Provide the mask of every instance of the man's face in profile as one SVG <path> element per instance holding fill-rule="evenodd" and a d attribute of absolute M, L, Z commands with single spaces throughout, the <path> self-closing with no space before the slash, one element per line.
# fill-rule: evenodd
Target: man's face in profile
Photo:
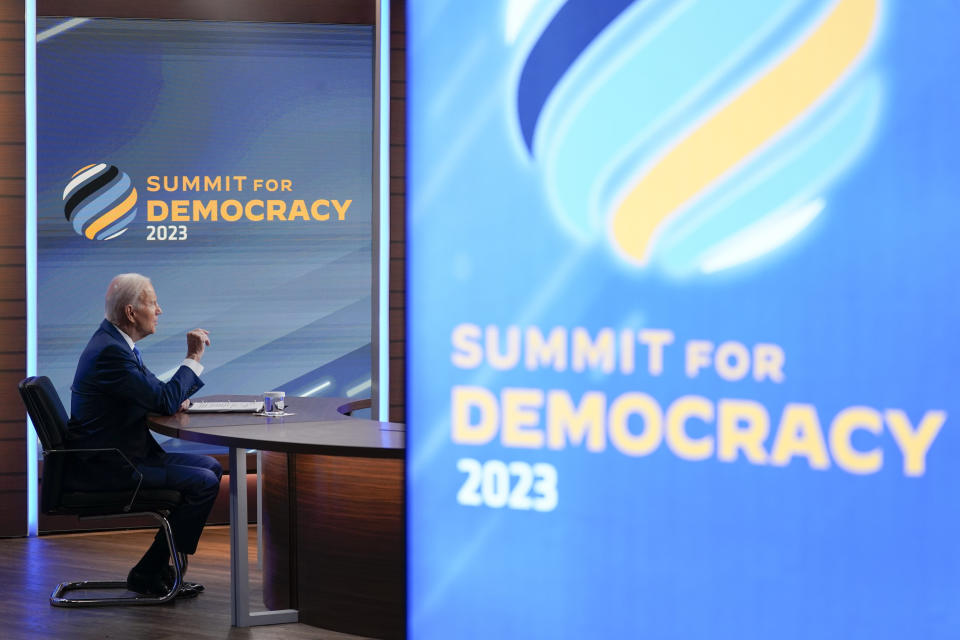
<path fill-rule="evenodd" d="M 157 297 L 152 285 L 148 285 L 142 293 L 137 306 L 134 310 L 134 324 L 138 333 L 145 337 L 152 334 L 156 331 L 158 320 L 162 310 L 158 303 Z"/>

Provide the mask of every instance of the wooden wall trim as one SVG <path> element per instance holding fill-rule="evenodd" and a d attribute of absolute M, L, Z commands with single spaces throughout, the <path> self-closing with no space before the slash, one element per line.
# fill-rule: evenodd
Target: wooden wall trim
<path fill-rule="evenodd" d="M 373 0 L 240 0 L 181 0 L 133 2 L 126 0 L 37 0 L 37 16 L 101 17 L 167 19 L 222 20 L 280 22 L 299 22 L 345 24 L 375 24 L 375 5 Z"/>
<path fill-rule="evenodd" d="M 0 477 L 0 536 L 25 536 L 27 528 L 26 517 L 26 415 L 17 391 L 17 384 L 26 374 L 26 311 L 24 238 L 25 234 L 25 108 L 24 75 L 24 6 L 22 2 L 2 0 L 0 4 L 0 94 L 0 416 L 0 458 L 6 461 Z"/>
<path fill-rule="evenodd" d="M 390 218 L 389 315 L 390 319 L 389 354 L 389 377 L 390 381 L 389 404 L 389 420 L 396 422 L 406 422 L 406 360 L 405 356 L 406 294 L 406 104 L 406 0 L 393 0 L 391 4 L 390 51 L 391 80 L 390 85 Z"/>

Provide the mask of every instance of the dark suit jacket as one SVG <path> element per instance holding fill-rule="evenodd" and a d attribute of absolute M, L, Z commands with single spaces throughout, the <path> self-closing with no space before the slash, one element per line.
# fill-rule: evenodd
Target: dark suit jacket
<path fill-rule="evenodd" d="M 187 366 L 181 366 L 167 383 L 162 382 L 144 366 L 140 365 L 134 353 L 118 330 L 105 319 L 92 337 L 81 355 L 71 389 L 71 416 L 68 427 L 70 448 L 117 447 L 135 463 L 161 463 L 163 455 L 162 450 L 147 428 L 145 418 L 148 412 L 166 415 L 175 413 L 183 401 L 204 385 L 198 376 Z M 101 461 L 111 460 L 116 472 L 119 457 L 96 456 Z"/>

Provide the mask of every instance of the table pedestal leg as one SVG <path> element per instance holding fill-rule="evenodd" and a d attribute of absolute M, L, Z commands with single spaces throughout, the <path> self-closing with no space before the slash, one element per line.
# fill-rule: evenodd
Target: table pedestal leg
<path fill-rule="evenodd" d="M 233 626 L 241 627 L 298 622 L 298 611 L 293 609 L 251 612 L 249 605 L 248 526 L 247 496 L 246 489 L 246 450 L 242 448 L 229 447 L 229 460 L 231 477 L 230 488 L 230 545 L 231 567 L 231 621 Z"/>

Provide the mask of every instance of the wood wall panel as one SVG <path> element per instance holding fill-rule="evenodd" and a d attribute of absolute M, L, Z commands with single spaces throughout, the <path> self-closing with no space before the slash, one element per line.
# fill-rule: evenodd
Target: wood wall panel
<path fill-rule="evenodd" d="M 406 45 L 406 34 L 403 25 L 405 25 L 405 14 L 402 18 L 403 22 L 400 22 L 400 17 L 394 18 L 391 33 L 391 49 L 405 51 Z M 402 2 L 394 0 L 393 7 L 393 11 L 405 11 L 405 0 Z"/>
<path fill-rule="evenodd" d="M 23 240 L 27 230 L 27 226 L 24 213 L 26 212 L 26 201 L 23 195 L 12 194 L 7 196 L 0 197 L 0 215 L 4 216 L 3 225 L 0 225 L 0 246 L 19 251 L 23 250 Z M 22 268 L 24 264 L 20 263 L 11 266 Z"/>
<path fill-rule="evenodd" d="M 12 40 L 22 42 L 24 35 L 24 23 L 21 16 L 21 20 L 0 20 L 0 40 Z"/>
<path fill-rule="evenodd" d="M 389 312 L 390 322 L 389 366 L 390 370 L 389 417 L 391 421 L 406 422 L 406 360 L 405 356 L 406 274 L 405 248 L 406 228 L 406 0 L 394 0 L 391 4 L 390 49 L 390 215 L 391 222 L 390 237 Z"/>
<path fill-rule="evenodd" d="M 26 486 L 25 480 L 26 468 L 26 416 L 24 411 L 23 420 L 4 420 L 0 425 L 0 430 L 4 431 L 5 435 L 0 441 L 0 454 L 2 462 L 0 466 L 0 473 L 10 476 L 18 476 L 17 485 L 9 488 L 25 490 Z M 2 512 L 2 516 L 9 515 Z"/>
<path fill-rule="evenodd" d="M 8 372 L 12 371 L 17 372 L 25 370 L 25 356 L 24 352 L 14 351 L 12 352 L 0 352 L 0 371 Z"/>
<path fill-rule="evenodd" d="M 404 271 L 404 265 L 401 261 L 391 261 L 391 267 L 389 277 L 389 292 L 401 294 L 405 295 L 406 283 L 406 275 Z M 404 339 L 405 335 L 394 332 L 391 326 L 391 339 Z M 400 309 L 390 308 L 391 317 L 396 312 L 405 313 L 405 307 Z M 400 262 L 399 266 L 395 263 Z"/>
<path fill-rule="evenodd" d="M 391 405 L 402 406 L 404 405 L 406 396 L 406 383 L 405 379 L 401 379 L 392 384 L 391 383 L 390 398 Z"/>
<path fill-rule="evenodd" d="M 399 341 L 391 341 L 390 345 L 389 356 L 391 359 L 398 358 L 403 358 L 405 355 L 405 346 L 404 341 L 397 340 Z"/>
<path fill-rule="evenodd" d="M 19 317 L 7 317 L 9 318 L 0 317 L 0 334 L 4 335 L 8 333 L 25 335 L 26 331 L 26 319 L 24 315 Z M 21 268 L 20 272 L 22 275 L 23 271 Z M 22 379 L 22 376 L 16 380 Z"/>
<path fill-rule="evenodd" d="M 406 318 L 405 317 L 404 309 L 391 309 L 389 321 L 392 328 L 396 328 L 397 333 L 401 335 L 405 335 Z"/>
<path fill-rule="evenodd" d="M 7 141 L 19 141 L 23 139 L 25 130 L 24 109 L 24 94 L 22 90 L 0 93 L 0 140 Z M 4 56 L 13 56 L 18 57 L 18 64 L 22 69 L 23 63 L 22 49 L 12 46 L 10 41 L 1 41 L 0 48 Z M 14 52 L 20 50 L 20 56 L 15 56 Z M 11 64 L 11 60 L 6 60 L 4 65 Z"/>
<path fill-rule="evenodd" d="M 333 23 L 354 24 L 373 24 L 375 19 L 375 6 L 372 1 L 358 0 L 152 0 L 137 2 L 126 0 L 37 0 L 37 16 L 101 17 L 252 21 Z"/>
<path fill-rule="evenodd" d="M 406 150 L 404 146 L 395 144 L 390 146 L 390 155 L 391 175 L 398 177 L 405 177 L 406 173 Z"/>
<path fill-rule="evenodd" d="M 406 115 L 405 111 L 406 93 L 406 83 L 393 80 L 391 83 L 391 118 L 390 122 L 391 132 L 391 145 L 397 145 L 405 149 L 405 125 Z M 396 56 L 403 55 L 405 58 L 405 52 L 392 49 L 391 55 Z"/>
<path fill-rule="evenodd" d="M 25 179 L 21 177 L 8 176 L 0 179 L 0 198 L 10 198 L 22 200 L 25 192 Z M 16 162 L 23 159 L 24 148 L 19 145 L 3 145 L 0 149 L 0 158 L 5 154 L 9 154 L 11 161 Z"/>
<path fill-rule="evenodd" d="M 1 530 L 3 536 L 21 536 L 25 534 L 26 528 L 27 493 L 25 489 L 24 474 L 0 475 L 0 503 L 5 521 Z M 17 518 L 17 514 L 23 514 L 21 523 Z M 23 451 L 23 458 L 27 454 Z"/>
<path fill-rule="evenodd" d="M 405 243 L 391 241 L 389 249 L 390 253 L 390 258 L 398 261 L 402 264 L 405 260 L 406 254 L 406 248 Z M 402 304 L 403 296 L 398 296 L 399 302 L 396 304 Z M 394 292 L 390 295 L 395 295 L 401 292 Z"/>
<path fill-rule="evenodd" d="M 7 439 L 0 439 L 0 460 L 3 460 L 2 469 L 4 474 L 22 474 L 26 473 L 26 462 L 24 440 L 22 436 L 17 438 Z"/>
<path fill-rule="evenodd" d="M 21 74 L 8 74 L 0 72 L 0 93 L 19 92 L 24 90 L 24 76 Z"/>
<path fill-rule="evenodd" d="M 17 391 L 17 384 L 24 377 L 26 361 L 24 251 L 25 218 L 24 213 L 25 140 L 24 75 L 24 2 L 0 0 L 0 417 L 0 460 L 4 461 L 0 478 L 0 536 L 16 536 L 26 534 L 26 416 Z"/>
<path fill-rule="evenodd" d="M 24 316 L 24 311 L 23 304 L 18 300 L 10 300 L 0 299 L 0 318 L 15 318 Z M 4 254 L 8 254 L 8 257 L 15 260 L 20 260 L 19 264 L 23 264 L 23 254 L 22 247 L 12 247 L 0 249 Z"/>
<path fill-rule="evenodd" d="M 391 82 L 406 85 L 405 35 L 406 29 L 405 2 L 392 2 L 391 49 L 391 53 L 402 54 L 395 56 L 391 56 Z M 397 43 L 393 43 L 393 37 L 395 33 L 397 37 Z"/>
<path fill-rule="evenodd" d="M 9 250 L 11 255 L 5 255 L 6 250 L 0 248 L 0 300 L 25 300 L 25 268 L 22 263 L 18 265 L 6 263 L 8 259 L 14 259 L 18 252 L 13 248 Z M 17 213 L 22 217 L 23 211 L 18 209 Z M 1 332 L 4 327 L 0 327 Z M 24 331 L 24 326 L 20 328 Z M 25 311 L 22 315 L 25 317 Z"/>
<path fill-rule="evenodd" d="M 24 67 L 25 53 L 23 42 L 23 35 L 21 26 L 21 34 L 5 38 L 0 40 L 3 44 L 11 46 L 5 47 L 4 53 L 6 57 L 3 61 L 0 71 L 5 74 L 22 77 Z M 21 93 L 23 89 L 21 85 L 20 89 Z M 11 89 L 13 92 L 17 89 Z M 23 24 L 21 19 L 21 25 Z"/>
<path fill-rule="evenodd" d="M 25 221 L 25 198 L 21 196 L 2 196 L 0 200 L 0 249 L 0 264 L 16 267 L 22 267 L 24 263 L 19 257 L 24 255 Z M 16 287 L 16 283 L 11 282 L 6 286 L 11 289 Z M 12 276 L 12 274 L 2 274 L 0 277 Z M 25 284 L 21 283 L 25 291 Z"/>
<path fill-rule="evenodd" d="M 18 243 L 15 233 L 9 233 L 6 236 L 0 233 L 0 258 L 4 259 L 7 264 L 19 267 L 25 264 L 25 249 L 21 238 Z M 11 303 L 10 300 L 0 299 L 0 317 L 11 317 L 23 312 L 22 304 Z M 13 206 L 14 211 L 18 210 L 22 212 L 25 209 L 21 206 Z M 2 211 L 4 198 L 0 197 L 0 211 Z M 9 241 L 7 243 L 3 242 L 5 240 Z"/>
<path fill-rule="evenodd" d="M 16 191 L 16 181 L 20 181 L 22 186 L 25 175 L 25 142 L 22 134 L 13 140 L 6 140 L 0 139 L 0 165 L 4 170 L 0 182 L 7 183 L 3 188 L 3 195 L 8 196 L 18 196 L 22 197 L 26 194 L 24 190 Z M 7 47 L 5 43 L 0 43 L 0 53 Z"/>
<path fill-rule="evenodd" d="M 24 483 L 22 479 L 22 473 L 18 472 L 5 473 L 0 473 L 0 499 L 4 499 L 5 496 L 9 496 L 13 499 L 18 501 L 17 506 L 24 503 L 20 503 L 19 499 L 21 495 L 26 495 L 24 488 Z"/>

